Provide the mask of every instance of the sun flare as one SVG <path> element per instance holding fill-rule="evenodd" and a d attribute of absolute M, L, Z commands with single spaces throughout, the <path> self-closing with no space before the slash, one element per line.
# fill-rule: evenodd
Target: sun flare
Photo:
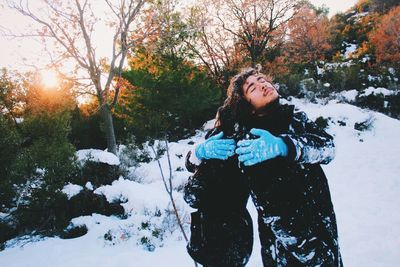
<path fill-rule="evenodd" d="M 41 77 L 41 81 L 44 86 L 48 88 L 52 88 L 56 87 L 59 83 L 58 74 L 53 70 L 42 70 L 40 73 Z"/>

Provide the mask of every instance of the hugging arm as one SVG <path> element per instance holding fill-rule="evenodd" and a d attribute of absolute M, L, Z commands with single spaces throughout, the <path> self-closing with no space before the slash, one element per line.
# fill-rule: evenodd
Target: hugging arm
<path fill-rule="evenodd" d="M 291 130 L 289 133 L 280 135 L 286 144 L 288 149 L 287 158 L 295 161 L 299 163 L 312 164 L 328 164 L 335 156 L 335 146 L 333 141 L 333 137 L 317 126 L 316 123 L 309 119 L 304 112 L 295 112 L 293 118 L 291 125 Z"/>
<path fill-rule="evenodd" d="M 193 173 L 195 172 L 197 167 L 201 164 L 201 160 L 200 162 L 196 157 L 192 156 L 195 155 L 194 148 L 187 153 L 185 163 L 186 168 L 189 172 Z"/>
<path fill-rule="evenodd" d="M 199 165 L 205 160 L 215 159 L 218 160 L 226 160 L 235 154 L 236 142 L 232 139 L 228 139 L 224 138 L 224 133 L 217 128 L 214 128 L 206 134 L 206 140 L 195 145 L 188 153 L 186 159 L 186 167 L 190 172 L 194 172 Z"/>

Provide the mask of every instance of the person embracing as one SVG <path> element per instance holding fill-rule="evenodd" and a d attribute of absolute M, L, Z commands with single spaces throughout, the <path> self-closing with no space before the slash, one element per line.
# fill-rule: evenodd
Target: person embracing
<path fill-rule="evenodd" d="M 189 171 L 196 173 L 207 168 L 207 162 L 219 162 L 223 164 L 230 161 L 238 164 L 228 164 L 224 172 L 229 175 L 228 169 L 236 175 L 231 177 L 227 176 L 223 179 L 227 189 L 230 183 L 239 180 L 244 185 L 232 192 L 243 196 L 244 200 L 249 193 L 258 213 L 258 228 L 261 245 L 262 262 L 265 267 L 276 266 L 296 267 L 301 266 L 321 266 L 326 267 L 343 266 L 338 241 L 337 225 L 327 179 L 320 165 L 329 163 L 335 156 L 333 137 L 321 129 L 302 112 L 298 110 L 292 105 L 284 104 L 270 78 L 254 68 L 247 68 L 232 78 L 227 93 L 227 97 L 222 107 L 218 109 L 216 124 L 209 138 L 198 144 L 188 153 L 186 165 Z M 198 195 L 191 182 L 185 188 L 185 199 L 195 199 Z M 235 254 L 235 250 L 229 250 L 223 257 Z M 237 204 L 230 202 L 226 203 L 227 207 L 234 208 Z M 207 200 L 207 190 L 204 190 L 202 198 Z M 219 193 L 223 195 L 230 192 L 226 190 Z M 212 180 L 217 178 L 212 175 L 207 178 Z"/>

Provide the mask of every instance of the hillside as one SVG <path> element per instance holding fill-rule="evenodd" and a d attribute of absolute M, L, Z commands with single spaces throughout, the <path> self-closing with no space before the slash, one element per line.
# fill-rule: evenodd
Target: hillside
<path fill-rule="evenodd" d="M 314 120 L 320 116 L 329 119 L 328 132 L 334 135 L 337 149 L 336 159 L 327 166 L 323 166 L 328 178 L 337 215 L 340 243 L 345 265 L 350 267 L 373 266 L 396 267 L 398 261 L 400 242 L 400 215 L 396 212 L 400 204 L 400 162 L 396 159 L 400 152 L 400 144 L 397 139 L 400 134 L 400 122 L 379 113 L 361 109 L 351 105 L 332 101 L 325 105 L 305 103 L 297 98 L 290 101 L 305 111 Z M 96 189 L 96 193 L 105 195 L 110 202 L 116 199 L 123 200 L 123 206 L 128 217 L 124 219 L 95 214 L 73 219 L 73 225 L 86 225 L 89 231 L 85 236 L 72 239 L 49 238 L 37 240 L 30 238 L 9 241 L 5 250 L 0 252 L 0 265 L 9 267 L 26 266 L 33 267 L 108 266 L 138 266 L 142 267 L 171 266 L 195 266 L 185 251 L 185 244 L 171 214 L 168 214 L 169 202 L 156 162 L 151 162 L 131 170 L 131 176 L 137 177 L 136 181 L 128 180 L 122 177 L 110 186 L 104 186 Z M 174 174 L 174 195 L 181 213 L 186 215 L 185 223 L 190 209 L 183 201 L 179 190 L 190 174 L 184 169 L 184 156 L 191 146 L 187 143 L 197 142 L 203 138 L 205 132 L 199 131 L 197 135 L 185 140 L 169 144 Z M 260 247 L 256 234 L 253 254 L 247 267 L 261 266 Z M 248 206 L 255 221 L 256 212 L 250 201 Z M 161 160 L 166 172 L 168 166 L 165 156 Z M 188 223 L 186 229 L 188 233 Z"/>

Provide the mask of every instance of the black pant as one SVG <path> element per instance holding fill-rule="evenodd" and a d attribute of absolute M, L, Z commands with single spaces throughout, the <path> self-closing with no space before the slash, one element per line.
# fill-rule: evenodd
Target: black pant
<path fill-rule="evenodd" d="M 290 267 L 307 267 L 311 266 L 332 267 L 342 267 L 343 265 L 340 255 L 339 249 L 336 238 L 329 237 L 325 234 L 331 235 L 324 229 L 314 229 L 310 227 L 307 231 L 301 231 L 300 229 L 290 230 L 284 228 L 285 222 L 281 222 L 276 218 L 267 218 L 259 216 L 259 233 L 261 245 L 261 252 L 264 267 L 281 267 L 285 266 Z"/>
<path fill-rule="evenodd" d="M 194 260 L 208 267 L 244 267 L 251 255 L 253 243 L 253 228 L 250 213 L 246 209 L 236 212 L 223 214 L 223 212 L 217 213 L 212 213 L 204 211 L 199 211 L 192 213 L 191 230 L 191 234 L 188 246 L 187 245 L 188 252 Z"/>

